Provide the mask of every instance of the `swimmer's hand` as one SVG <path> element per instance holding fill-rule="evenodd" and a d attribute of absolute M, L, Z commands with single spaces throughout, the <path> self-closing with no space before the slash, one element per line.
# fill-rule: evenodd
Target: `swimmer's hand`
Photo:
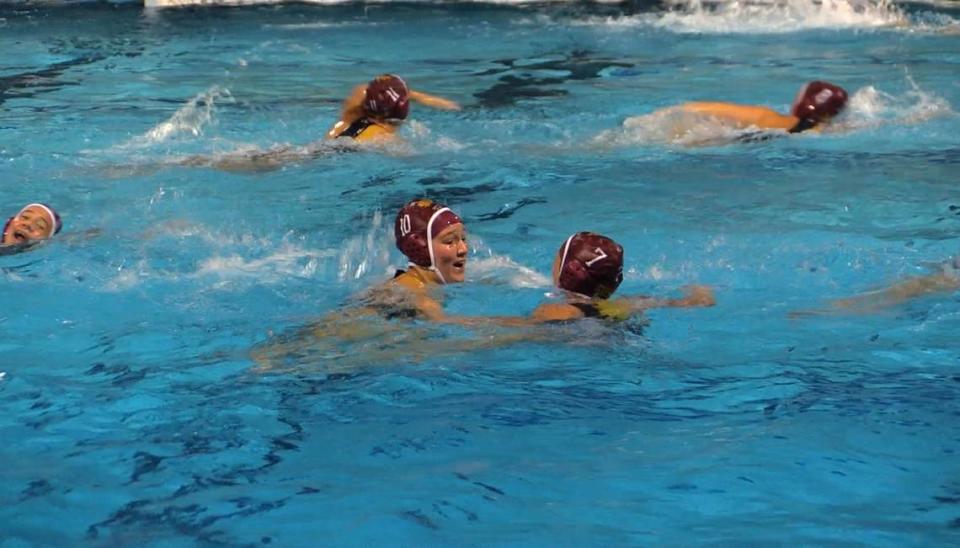
<path fill-rule="evenodd" d="M 716 300 L 713 291 L 710 287 L 701 285 L 691 285 L 682 288 L 686 296 L 679 299 L 674 299 L 668 300 L 669 306 L 682 307 L 710 307 L 716 305 Z"/>

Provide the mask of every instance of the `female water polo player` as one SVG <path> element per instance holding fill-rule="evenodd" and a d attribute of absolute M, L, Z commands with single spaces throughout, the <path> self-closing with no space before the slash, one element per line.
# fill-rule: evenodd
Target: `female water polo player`
<path fill-rule="evenodd" d="M 394 229 L 396 246 L 410 261 L 407 270 L 399 270 L 385 286 L 388 291 L 400 291 L 407 294 L 408 311 L 417 316 L 436 321 L 444 319 L 445 315 L 433 289 L 448 283 L 459 283 L 464 281 L 469 247 L 467 243 L 465 227 L 460 218 L 449 208 L 427 199 L 410 201 L 398 212 Z"/>
<path fill-rule="evenodd" d="M 528 333 L 488 333 L 483 337 L 453 342 L 445 339 L 440 346 L 424 344 L 433 334 L 420 326 L 400 325 L 377 320 L 412 319 L 471 327 L 530 326 L 531 319 L 516 317 L 474 317 L 452 316 L 445 313 L 442 303 L 442 285 L 464 282 L 469 248 L 464 224 L 458 215 L 447 207 L 427 199 L 410 201 L 399 210 L 394 227 L 396 245 L 410 261 L 405 270 L 398 270 L 392 279 L 363 293 L 349 306 L 329 314 L 292 334 L 261 345 L 251 353 L 261 368 L 272 368 L 288 357 L 302 355 L 307 349 L 330 354 L 329 348 L 338 348 L 363 341 L 376 341 L 376 352 L 365 346 L 359 359 L 369 360 L 376 356 L 401 352 L 391 346 L 406 347 L 407 351 L 434 354 L 493 347 L 536 338 Z"/>
<path fill-rule="evenodd" d="M 781 114 L 768 107 L 720 102 L 691 102 L 682 104 L 678 108 L 686 112 L 707 115 L 734 124 L 738 129 L 753 128 L 768 130 L 784 130 L 789 133 L 799 133 L 810 130 L 819 130 L 844 109 L 848 100 L 848 94 L 843 88 L 824 81 L 812 81 L 802 87 L 792 105 L 789 115 Z"/>
<path fill-rule="evenodd" d="M 449 100 L 409 89 L 403 79 L 393 74 L 385 74 L 375 78 L 365 85 L 357 86 L 344 102 L 341 118 L 327 133 L 328 139 L 351 138 L 359 142 L 382 141 L 392 139 L 402 123 L 407 118 L 411 100 L 415 101 L 430 107 L 448 110 L 459 110 L 459 104 Z"/>
<path fill-rule="evenodd" d="M 555 285 L 565 291 L 565 302 L 541 304 L 532 314 L 534 320 L 544 322 L 565 321 L 591 317 L 612 320 L 624 320 L 646 309 L 662 307 L 707 307 L 716 304 L 712 290 L 705 286 L 690 286 L 685 296 L 679 299 L 667 299 L 639 296 L 632 296 L 610 299 L 623 280 L 623 248 L 610 238 L 591 232 L 579 232 L 570 236 L 559 249 L 553 265 L 553 277 Z"/>
<path fill-rule="evenodd" d="M 10 250 L 23 250 L 33 243 L 48 239 L 59 232 L 62 227 L 62 222 L 58 213 L 48 205 L 41 203 L 32 203 L 25 206 L 13 216 L 8 219 L 3 228 L 0 248 L 6 248 Z"/>

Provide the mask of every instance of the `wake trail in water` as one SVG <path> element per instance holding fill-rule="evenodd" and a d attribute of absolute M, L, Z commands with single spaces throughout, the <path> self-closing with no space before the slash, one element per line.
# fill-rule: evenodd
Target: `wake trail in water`
<path fill-rule="evenodd" d="M 745 34 L 782 33 L 820 29 L 908 28 L 913 25 L 909 17 L 890 0 L 748 0 L 744 1 L 676 0 L 666 0 L 666 11 L 609 17 L 588 17 L 581 24 L 605 26 L 616 28 L 650 27 L 680 33 Z"/>

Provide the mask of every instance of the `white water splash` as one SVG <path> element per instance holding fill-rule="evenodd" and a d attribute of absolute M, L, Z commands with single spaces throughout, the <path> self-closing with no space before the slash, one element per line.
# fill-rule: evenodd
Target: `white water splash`
<path fill-rule="evenodd" d="M 117 147 L 123 149 L 149 147 L 183 135 L 194 137 L 202 135 L 204 127 L 214 122 L 214 111 L 215 103 L 219 100 L 233 101 L 232 94 L 225 88 L 215 85 L 191 99 L 166 120 L 158 124 L 143 134 L 135 137 Z"/>
<path fill-rule="evenodd" d="M 892 124 L 903 125 L 917 125 L 933 119 L 956 114 L 945 99 L 935 94 L 923 90 L 914 82 L 908 79 L 912 89 L 898 96 L 882 92 L 870 85 L 856 91 L 850 98 L 846 112 L 828 127 L 831 133 L 866 129 Z"/>
<path fill-rule="evenodd" d="M 390 232 L 391 227 L 386 226 L 381 211 L 377 210 L 374 215 L 366 232 L 357 235 L 346 241 L 344 246 L 336 252 L 339 259 L 338 274 L 338 280 L 342 282 L 360 279 L 371 273 L 379 275 L 383 273 L 390 273 L 390 247 L 388 242 L 392 242 L 393 238 Z"/>
<path fill-rule="evenodd" d="M 618 27 L 648 26 L 679 33 L 781 33 L 815 29 L 831 29 L 905 27 L 910 24 L 909 18 L 890 0 L 667 0 L 669 11 L 621 17 L 588 18 L 585 24 Z"/>
<path fill-rule="evenodd" d="M 620 127 L 601 132 L 591 141 L 591 145 L 602 148 L 610 148 L 659 144 L 669 144 L 683 146 L 713 146 L 733 143 L 746 133 L 758 133 L 757 129 L 738 129 L 712 116 L 699 113 L 689 112 L 677 107 L 670 107 L 648 114 L 626 118 Z"/>
<path fill-rule="evenodd" d="M 316 273 L 321 260 L 335 256 L 336 250 L 315 250 L 303 249 L 288 243 L 283 245 L 274 252 L 264 257 L 250 259 L 239 255 L 212 257 L 202 261 L 195 276 L 216 276 L 220 278 L 255 278 L 258 284 L 277 283 L 290 276 L 306 278 L 313 277 Z"/>
<path fill-rule="evenodd" d="M 518 263 L 508 256 L 495 255 L 480 259 L 471 259 L 468 264 L 471 277 L 482 283 L 504 283 L 516 288 L 549 288 L 553 286 L 552 281 L 549 277 Z"/>

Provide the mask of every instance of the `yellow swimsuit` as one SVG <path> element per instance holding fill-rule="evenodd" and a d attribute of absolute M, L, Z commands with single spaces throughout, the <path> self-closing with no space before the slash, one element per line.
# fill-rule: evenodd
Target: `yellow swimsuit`
<path fill-rule="evenodd" d="M 369 118 L 360 118 L 352 123 L 344 130 L 336 134 L 335 138 L 351 138 L 359 142 L 364 142 L 389 139 L 393 137 L 394 131 Z M 346 123 L 340 120 L 335 127 L 334 131 L 338 128 L 346 124 Z"/>

